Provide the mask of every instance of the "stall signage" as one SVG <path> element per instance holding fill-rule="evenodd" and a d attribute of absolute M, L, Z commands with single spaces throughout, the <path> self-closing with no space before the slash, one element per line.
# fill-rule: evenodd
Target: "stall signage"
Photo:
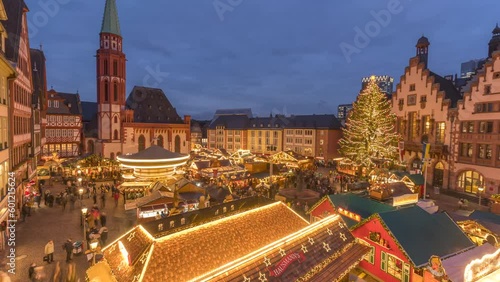
<path fill-rule="evenodd" d="M 393 198 L 393 206 L 399 206 L 404 205 L 417 203 L 419 198 L 419 195 L 417 194 L 403 194 L 405 195 L 394 197 Z"/>
<path fill-rule="evenodd" d="M 288 254 L 284 257 L 276 264 L 274 268 L 270 269 L 270 276 L 274 277 L 278 277 L 282 275 L 292 262 L 297 261 L 299 261 L 299 263 L 304 262 L 306 258 L 302 252 L 296 252 Z"/>

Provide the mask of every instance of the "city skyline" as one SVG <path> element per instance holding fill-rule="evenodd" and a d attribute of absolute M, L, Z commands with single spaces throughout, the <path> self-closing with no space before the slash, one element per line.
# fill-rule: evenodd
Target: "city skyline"
<path fill-rule="evenodd" d="M 337 104 L 352 103 L 361 87 L 361 78 L 372 74 L 393 76 L 397 85 L 410 57 L 415 55 L 415 43 L 423 33 L 431 43 L 429 54 L 429 66 L 440 75 L 459 74 L 461 63 L 473 59 L 486 57 L 491 31 L 498 20 L 491 7 L 499 5 L 492 1 L 482 2 L 473 7 L 449 1 L 442 2 L 382 1 L 360 4 L 319 1 L 313 5 L 292 1 L 285 6 L 275 3 L 218 0 L 194 6 L 184 2 L 172 2 L 150 1 L 157 9 L 148 9 L 132 1 L 117 1 L 118 11 L 127 59 L 127 96 L 135 84 L 161 88 L 181 115 L 187 114 L 197 118 L 211 118 L 217 108 L 251 108 L 257 116 L 266 116 L 270 113 L 293 114 L 337 114 Z M 104 5 L 92 5 L 80 0 L 55 0 L 44 2 L 27 2 L 29 9 L 30 45 L 35 47 L 42 43 L 47 60 L 48 85 L 61 92 L 79 92 L 83 101 L 96 101 L 94 52 L 98 47 L 98 39 Z M 464 13 L 449 14 L 445 18 L 439 15 L 451 5 Z M 369 34 L 365 43 L 355 40 L 360 29 Z M 481 15 L 482 21 L 472 25 L 464 19 Z"/>

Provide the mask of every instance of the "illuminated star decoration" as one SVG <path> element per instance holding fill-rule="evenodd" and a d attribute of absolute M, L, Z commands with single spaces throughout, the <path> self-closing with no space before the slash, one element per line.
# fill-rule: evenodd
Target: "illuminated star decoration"
<path fill-rule="evenodd" d="M 339 222 L 339 226 L 340 228 L 344 228 L 344 226 L 342 222 L 340 220 Z"/>
<path fill-rule="evenodd" d="M 115 251 L 114 250 L 116 249 L 117 244 L 114 244 L 113 246 L 109 248 L 109 252 L 111 253 Z"/>
<path fill-rule="evenodd" d="M 269 258 L 265 257 L 264 258 L 264 263 L 266 266 L 270 266 L 271 264 L 271 262 Z"/>
<path fill-rule="evenodd" d="M 140 278 L 140 274 L 136 274 L 138 275 L 135 275 L 132 281 L 133 282 L 139 282 Z"/>
<path fill-rule="evenodd" d="M 146 252 L 139 258 L 141 259 L 139 259 L 142 264 L 145 264 L 145 262 L 147 258 L 147 253 Z"/>
<path fill-rule="evenodd" d="M 131 232 L 127 238 L 128 241 L 130 242 L 135 236 L 135 232 L 132 232 L 132 234 Z"/>
<path fill-rule="evenodd" d="M 308 240 L 311 245 L 315 244 L 314 243 L 314 239 L 310 237 L 309 236 Z"/>
<path fill-rule="evenodd" d="M 307 248 L 303 243 L 301 249 L 303 253 L 307 253 L 308 252 Z"/>
<path fill-rule="evenodd" d="M 265 273 L 261 273 L 259 270 L 259 277 L 258 279 L 262 282 L 268 281 L 266 277 Z"/>
<path fill-rule="evenodd" d="M 333 235 L 333 232 L 328 228 L 327 227 L 327 232 L 329 235 Z"/>
<path fill-rule="evenodd" d="M 120 271 L 121 271 L 122 268 L 126 266 L 126 263 L 127 262 L 123 261 L 117 266 L 117 270 Z"/>
<path fill-rule="evenodd" d="M 282 257 L 286 256 L 286 253 L 284 249 L 280 248 L 279 252 Z"/>
<path fill-rule="evenodd" d="M 330 248 L 328 243 L 324 242 L 323 243 L 323 248 L 328 252 L 332 249 Z"/>
<path fill-rule="evenodd" d="M 340 233 L 340 238 L 344 241 L 348 240 L 347 239 L 347 238 L 344 233 Z"/>
<path fill-rule="evenodd" d="M 249 282 L 252 280 L 250 278 L 246 277 L 246 275 L 243 275 L 243 282 Z"/>

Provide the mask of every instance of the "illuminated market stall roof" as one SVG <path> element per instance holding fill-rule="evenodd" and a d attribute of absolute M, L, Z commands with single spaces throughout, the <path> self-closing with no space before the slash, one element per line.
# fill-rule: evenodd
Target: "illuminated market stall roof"
<path fill-rule="evenodd" d="M 117 156 L 117 159 L 120 163 L 121 167 L 134 169 L 133 176 L 144 179 L 151 179 L 160 178 L 173 173 L 175 168 L 179 166 L 185 165 L 189 158 L 189 155 L 185 155 L 169 151 L 157 145 L 152 146 L 135 154 Z"/>
<path fill-rule="evenodd" d="M 497 248 L 489 244 L 484 244 L 452 257 L 442 260 L 442 264 L 447 275 L 451 282 L 460 282 L 467 281 L 465 277 L 472 278 L 468 281 L 478 281 L 482 277 L 494 276 L 497 279 L 492 281 L 499 281 L 500 277 L 500 249 Z M 483 263 L 483 275 L 477 272 L 475 268 Z M 492 263 L 488 263 L 488 258 L 493 259 Z M 476 260 L 476 264 L 472 262 Z"/>
<path fill-rule="evenodd" d="M 238 280 L 255 281 L 264 277 L 268 280 L 273 276 L 302 281 L 334 281 L 341 277 L 358 264 L 370 249 L 357 243 L 339 216 L 334 215 L 311 225 L 297 214 L 281 202 L 277 202 L 187 229 L 159 238 L 155 239 L 141 226 L 136 227 L 103 249 L 105 261 L 109 265 L 118 281 L 187 281 L 192 280 L 217 281 L 226 280 L 230 275 Z M 284 264 L 293 266 L 287 268 Z"/>

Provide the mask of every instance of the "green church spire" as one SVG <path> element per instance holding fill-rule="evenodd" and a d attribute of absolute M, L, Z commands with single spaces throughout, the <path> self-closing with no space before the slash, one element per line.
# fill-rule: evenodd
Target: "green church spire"
<path fill-rule="evenodd" d="M 105 8 L 102 22 L 101 33 L 109 33 L 121 36 L 120 28 L 117 10 L 116 5 L 116 1 L 114 0 L 106 0 Z"/>

